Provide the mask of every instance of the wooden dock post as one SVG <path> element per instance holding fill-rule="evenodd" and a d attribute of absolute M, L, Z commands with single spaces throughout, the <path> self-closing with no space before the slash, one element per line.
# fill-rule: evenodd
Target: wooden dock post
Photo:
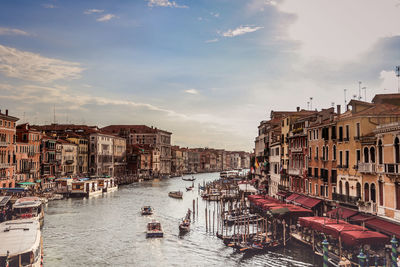
<path fill-rule="evenodd" d="M 205 217 L 206 229 L 206 233 L 208 230 L 208 226 L 207 213 L 207 206 L 205 209 Z"/>
<path fill-rule="evenodd" d="M 211 233 L 211 211 L 209 208 L 208 213 L 209 211 L 209 217 L 208 215 L 209 219 L 209 230 Z"/>
<path fill-rule="evenodd" d="M 195 210 L 196 212 L 195 207 L 195 199 L 193 199 L 193 220 L 195 220 Z"/>
<path fill-rule="evenodd" d="M 212 226 L 213 224 L 212 230 L 214 234 L 214 230 L 215 218 L 215 208 L 213 211 L 213 223 Z"/>

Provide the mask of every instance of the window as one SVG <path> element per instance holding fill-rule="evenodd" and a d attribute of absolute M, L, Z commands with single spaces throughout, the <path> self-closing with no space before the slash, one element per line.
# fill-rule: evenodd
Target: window
<path fill-rule="evenodd" d="M 374 147 L 370 147 L 370 159 L 371 163 L 375 163 L 375 148 Z"/>
<path fill-rule="evenodd" d="M 342 181 L 339 181 L 339 194 L 342 195 L 343 193 L 343 186 Z"/>
<path fill-rule="evenodd" d="M 381 182 L 379 182 L 379 205 L 382 206 L 384 205 L 383 198 L 384 200 L 383 196 L 384 198 L 383 193 L 384 195 L 383 188 L 383 183 Z"/>
<path fill-rule="evenodd" d="M 332 135 L 330 136 L 332 136 L 332 140 L 336 140 L 336 126 L 332 126 L 331 131 Z"/>
<path fill-rule="evenodd" d="M 312 156 L 312 149 L 313 148 L 309 147 L 309 157 L 311 160 Z"/>
<path fill-rule="evenodd" d="M 341 125 L 339 128 L 339 140 L 340 142 L 343 141 L 343 128 Z"/>
<path fill-rule="evenodd" d="M 341 151 L 339 151 L 339 166 L 342 166 L 343 164 L 343 152 Z"/>
<path fill-rule="evenodd" d="M 383 164 L 383 151 L 382 142 L 383 141 L 379 140 L 378 145 L 378 156 L 379 164 Z"/>
<path fill-rule="evenodd" d="M 318 184 L 315 184 L 315 195 L 318 195 Z"/>
<path fill-rule="evenodd" d="M 361 185 L 358 181 L 356 187 L 356 194 L 357 198 L 361 199 Z"/>
<path fill-rule="evenodd" d="M 364 185 L 364 201 L 368 202 L 369 200 L 369 185 L 370 184 L 366 183 Z"/>
<path fill-rule="evenodd" d="M 371 190 L 370 188 L 371 192 L 371 201 L 374 203 L 376 203 L 376 190 L 375 185 L 373 182 L 371 185 Z"/>
<path fill-rule="evenodd" d="M 360 123 L 356 123 L 356 136 L 358 140 L 360 136 Z"/>
<path fill-rule="evenodd" d="M 369 162 L 369 152 L 368 147 L 364 147 L 364 151 L 363 149 L 364 153 L 364 162 L 367 163 Z"/>
<path fill-rule="evenodd" d="M 347 151 L 349 150 L 345 151 L 345 155 L 346 157 L 345 158 L 346 162 L 344 163 L 346 163 L 345 167 L 348 168 L 349 166 L 349 151 Z"/>
<path fill-rule="evenodd" d="M 325 159 L 325 147 L 323 147 L 322 150 L 322 157 L 324 161 Z"/>
<path fill-rule="evenodd" d="M 336 160 L 336 147 L 334 144 L 333 149 L 333 160 Z"/>
<path fill-rule="evenodd" d="M 318 159 L 319 155 L 318 147 L 316 147 L 316 154 L 315 159 Z"/>
<path fill-rule="evenodd" d="M 400 156 L 399 141 L 398 137 L 396 137 L 394 142 L 395 152 L 395 163 L 400 163 Z"/>
<path fill-rule="evenodd" d="M 326 147 L 325 152 L 325 160 L 329 160 L 329 149 L 330 148 Z"/>

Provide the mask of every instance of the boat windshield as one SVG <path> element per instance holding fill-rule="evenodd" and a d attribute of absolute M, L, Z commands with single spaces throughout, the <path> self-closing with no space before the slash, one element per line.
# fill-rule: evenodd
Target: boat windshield
<path fill-rule="evenodd" d="M 40 207 L 36 208 L 37 207 L 30 207 L 26 208 L 16 208 L 14 209 L 16 213 L 17 216 L 26 218 L 30 217 L 34 216 L 33 217 L 37 216 L 40 212 Z"/>
<path fill-rule="evenodd" d="M 26 266 L 34 263 L 34 259 L 35 260 L 33 252 L 27 252 L 22 254 L 13 256 L 8 258 L 9 267 L 13 267 Z M 6 267 L 6 261 L 7 257 L 3 256 L 1 257 L 0 258 L 0 267 Z M 19 262 L 21 262 L 21 265 L 19 265 Z"/>

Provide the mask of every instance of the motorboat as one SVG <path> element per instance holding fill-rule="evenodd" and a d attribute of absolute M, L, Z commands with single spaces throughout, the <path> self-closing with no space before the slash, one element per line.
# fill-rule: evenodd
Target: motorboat
<path fill-rule="evenodd" d="M 15 215 L 16 220 L 21 219 L 33 218 L 37 220 L 40 224 L 41 228 L 43 226 L 44 222 L 44 215 L 43 202 L 40 198 L 36 197 L 25 197 L 17 199 L 13 206 L 13 210 Z"/>
<path fill-rule="evenodd" d="M 141 214 L 144 215 L 152 215 L 154 210 L 151 206 L 143 206 L 141 209 Z"/>
<path fill-rule="evenodd" d="M 42 240 L 39 221 L 33 218 L 26 219 L 7 221 L 0 224 L 0 266 L 27 266 L 38 267 L 42 266 L 43 255 Z"/>
<path fill-rule="evenodd" d="M 163 237 L 163 233 L 161 225 L 161 223 L 155 220 L 152 220 L 154 221 L 148 223 L 147 225 L 146 238 L 152 238 Z"/>
<path fill-rule="evenodd" d="M 175 198 L 182 199 L 183 197 L 183 192 L 179 191 L 172 191 L 168 193 L 169 196 L 173 198 Z"/>

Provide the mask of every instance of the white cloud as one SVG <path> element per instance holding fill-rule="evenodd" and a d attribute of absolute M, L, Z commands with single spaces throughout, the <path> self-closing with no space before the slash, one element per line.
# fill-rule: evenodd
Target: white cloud
<path fill-rule="evenodd" d="M 163 7 L 180 8 L 188 8 L 188 6 L 184 5 L 180 5 L 175 2 L 176 1 L 162 0 L 145 0 L 148 1 L 148 6 L 151 7 L 156 7 L 154 6 Z"/>
<path fill-rule="evenodd" d="M 10 28 L 0 27 L 0 35 L 18 35 L 29 36 L 30 34 L 22 30 Z"/>
<path fill-rule="evenodd" d="M 277 6 L 278 2 L 274 0 L 253 0 L 249 2 L 248 1 L 247 7 L 250 11 L 255 12 L 260 12 L 264 11 L 266 6 L 270 6 L 274 7 Z"/>
<path fill-rule="evenodd" d="M 210 15 L 214 17 L 219 18 L 220 14 L 218 13 L 210 12 Z"/>
<path fill-rule="evenodd" d="M 89 9 L 85 11 L 84 10 L 84 14 L 88 14 L 89 16 L 89 14 L 98 13 L 103 13 L 104 11 L 105 10 L 95 9 Z"/>
<path fill-rule="evenodd" d="M 190 94 L 197 95 L 199 94 L 199 91 L 193 88 L 194 89 L 188 89 L 183 92 Z"/>
<path fill-rule="evenodd" d="M 115 17 L 117 17 L 113 14 L 105 14 L 105 15 L 100 17 L 100 18 L 97 19 L 97 21 L 102 22 L 108 21 Z"/>
<path fill-rule="evenodd" d="M 43 4 L 42 6 L 45 8 L 52 9 L 56 8 L 58 7 L 52 4 Z"/>
<path fill-rule="evenodd" d="M 396 7 L 398 0 L 386 0 L 382 1 L 372 0 L 354 0 L 350 1 L 346 0 L 287 0 L 278 3 L 277 7 L 281 12 L 296 14 L 296 19 L 290 27 L 288 33 L 290 38 L 301 42 L 301 52 L 306 57 L 319 57 L 339 61 L 343 61 L 352 60 L 364 52 L 368 51 L 380 38 L 400 35 L 400 23 L 399 8 Z"/>
<path fill-rule="evenodd" d="M 398 79 L 396 76 L 396 75 L 395 71 L 388 71 L 382 70 L 380 73 L 380 77 L 381 83 L 379 87 L 387 93 L 397 93 L 398 87 Z"/>
<path fill-rule="evenodd" d="M 84 70 L 79 63 L 60 60 L 58 59 L 44 57 L 39 54 L 23 51 L 13 48 L 0 45 L 0 73 L 10 77 L 26 80 L 42 82 L 50 82 L 61 79 L 75 79 L 80 78 L 80 73 Z"/>
<path fill-rule="evenodd" d="M 214 39 L 206 40 L 205 43 L 212 43 L 217 42 L 220 40 L 217 38 Z"/>
<path fill-rule="evenodd" d="M 230 29 L 227 31 L 222 33 L 222 36 L 227 37 L 233 37 L 241 35 L 248 33 L 254 32 L 258 30 L 264 28 L 260 26 L 256 26 L 246 25 L 244 26 L 240 26 L 235 29 Z"/>

